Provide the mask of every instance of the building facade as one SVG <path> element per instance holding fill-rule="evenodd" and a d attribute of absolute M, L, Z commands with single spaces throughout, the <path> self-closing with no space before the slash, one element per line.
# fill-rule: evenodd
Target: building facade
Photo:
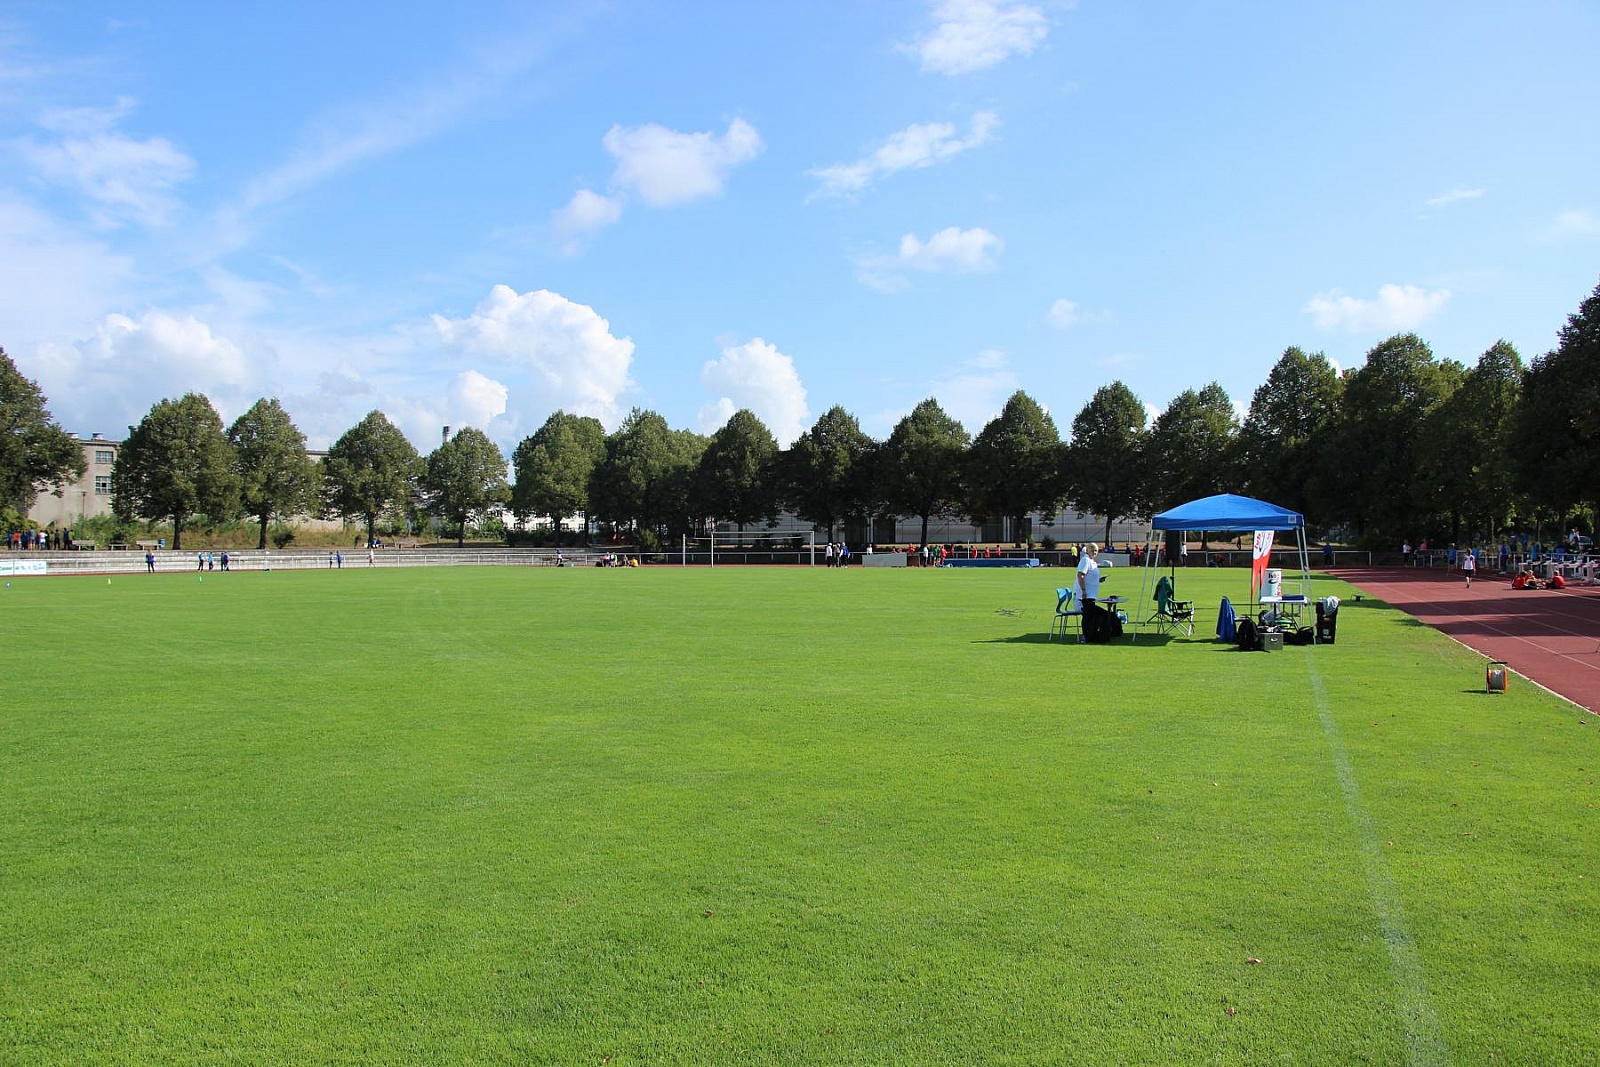
<path fill-rule="evenodd" d="M 38 495 L 26 516 L 42 528 L 70 529 L 85 519 L 111 514 L 112 473 L 122 442 L 105 439 L 102 434 L 96 433 L 89 436 L 75 438 L 84 453 L 85 469 L 81 477 Z"/>

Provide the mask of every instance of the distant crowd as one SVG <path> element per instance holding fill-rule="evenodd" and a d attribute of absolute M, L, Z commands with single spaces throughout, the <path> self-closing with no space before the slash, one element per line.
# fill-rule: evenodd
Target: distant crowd
<path fill-rule="evenodd" d="M 8 550 L 18 551 L 31 550 L 65 550 L 71 547 L 71 535 L 69 530 L 51 528 L 42 530 L 30 529 L 9 531 L 6 536 L 6 546 Z"/>

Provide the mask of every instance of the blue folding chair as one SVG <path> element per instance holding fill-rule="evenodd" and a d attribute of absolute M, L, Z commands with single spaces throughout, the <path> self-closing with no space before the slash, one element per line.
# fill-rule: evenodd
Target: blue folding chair
<path fill-rule="evenodd" d="M 1082 622 L 1083 612 L 1081 606 L 1076 603 L 1075 588 L 1057 588 L 1057 602 L 1050 633 L 1046 640 L 1052 640 L 1058 633 L 1064 639 L 1068 638 L 1070 624 L 1076 619 L 1079 639 L 1082 640 Z"/>

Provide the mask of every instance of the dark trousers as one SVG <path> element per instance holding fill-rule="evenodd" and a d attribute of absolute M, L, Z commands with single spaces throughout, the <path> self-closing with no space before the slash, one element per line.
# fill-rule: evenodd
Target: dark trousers
<path fill-rule="evenodd" d="M 1097 604 L 1095 600 L 1086 598 L 1082 602 L 1083 614 L 1081 624 L 1085 641 L 1089 643 L 1102 643 L 1107 640 L 1107 623 L 1108 611 Z"/>

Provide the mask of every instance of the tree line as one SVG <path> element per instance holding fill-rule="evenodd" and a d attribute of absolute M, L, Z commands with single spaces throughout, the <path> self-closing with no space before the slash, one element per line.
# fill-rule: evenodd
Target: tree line
<path fill-rule="evenodd" d="M 1369 543 L 1492 537 L 1509 528 L 1578 521 L 1600 501 L 1600 292 L 1599 286 L 1560 330 L 1558 347 L 1526 365 L 1512 345 L 1498 341 L 1471 366 L 1440 358 L 1413 332 L 1389 337 L 1369 351 L 1362 366 L 1339 373 L 1324 355 L 1290 347 L 1277 359 L 1241 421 L 1227 393 L 1216 382 L 1180 393 L 1152 422 L 1139 398 L 1120 380 L 1101 387 L 1076 415 L 1064 439 L 1049 413 L 1021 390 L 973 437 L 932 398 L 917 405 L 882 441 L 867 435 L 851 413 L 835 405 L 786 449 L 752 411 L 740 410 L 710 436 L 671 427 L 659 413 L 635 408 L 611 434 L 594 418 L 556 411 L 507 458 L 482 430 L 464 427 L 424 458 L 381 411 L 372 411 L 313 462 L 302 435 L 276 399 L 261 399 L 227 429 L 204 395 L 157 402 L 121 446 L 113 473 L 113 511 L 120 517 L 172 523 L 174 548 L 190 520 L 245 515 L 259 523 L 262 548 L 272 520 L 312 513 L 363 523 L 370 540 L 382 519 L 434 516 L 464 540 L 468 527 L 508 510 L 520 521 L 548 517 L 558 538 L 569 515 L 631 535 L 647 547 L 727 521 L 743 530 L 787 511 L 829 534 L 851 519 L 919 518 L 923 543 L 934 516 L 1013 520 L 1017 532 L 1028 514 L 1070 507 L 1113 524 L 1218 492 L 1240 492 L 1301 511 L 1313 527 Z M 0 505 L 22 515 L 38 492 L 83 473 L 81 449 L 49 417 L 42 394 L 0 350 Z"/>

